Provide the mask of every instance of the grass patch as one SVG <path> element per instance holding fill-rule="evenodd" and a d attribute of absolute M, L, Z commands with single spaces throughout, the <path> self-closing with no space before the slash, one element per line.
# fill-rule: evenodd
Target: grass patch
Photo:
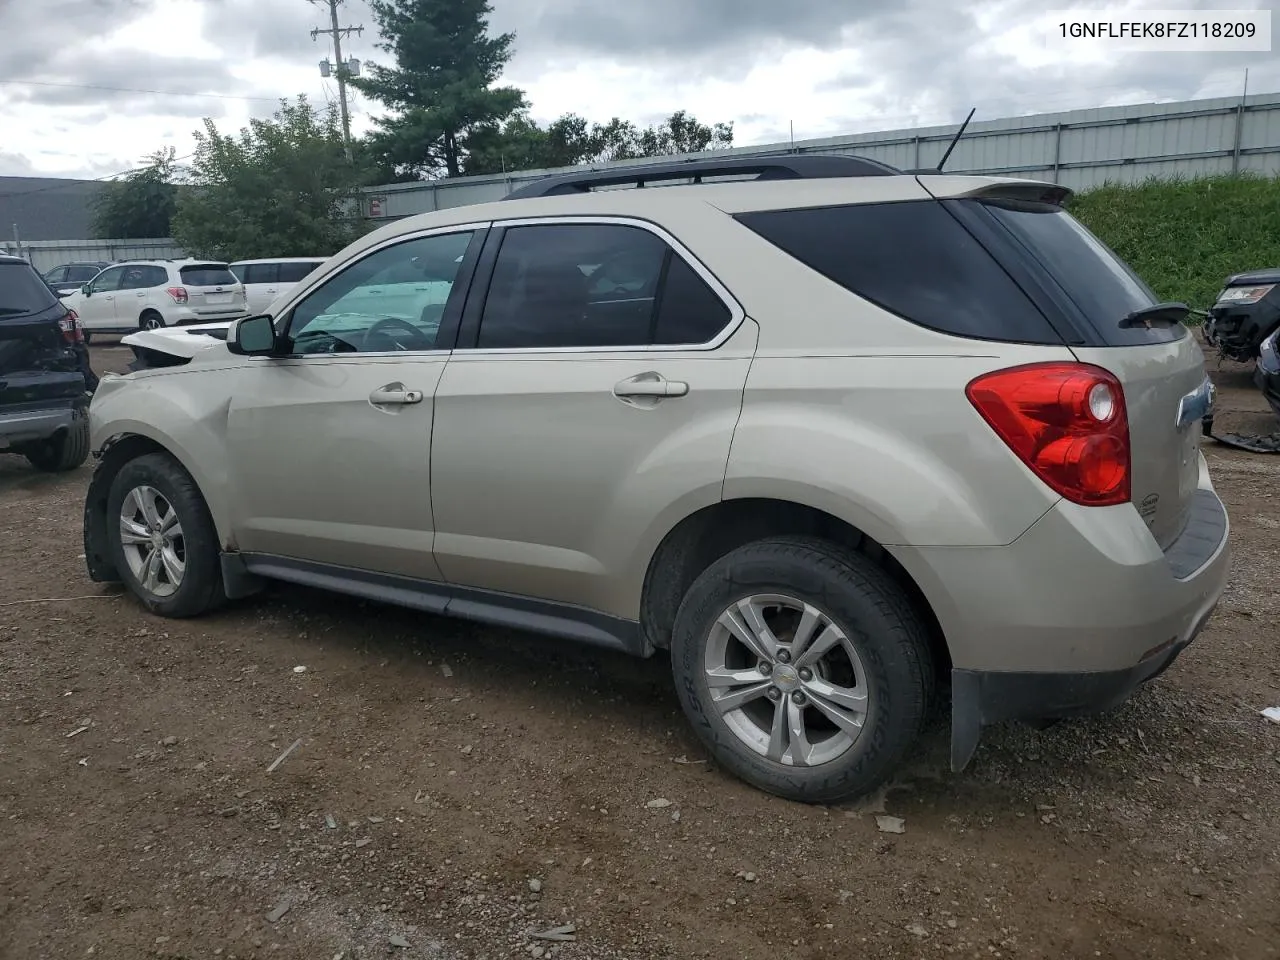
<path fill-rule="evenodd" d="M 1181 301 L 1196 309 L 1208 309 L 1227 276 L 1244 271 L 1280 266 L 1280 177 L 1216 176 L 1202 178 L 1150 180 L 1134 185 L 1109 184 L 1080 193 L 1069 202 L 1069 210 L 1133 267 L 1162 300 Z"/>

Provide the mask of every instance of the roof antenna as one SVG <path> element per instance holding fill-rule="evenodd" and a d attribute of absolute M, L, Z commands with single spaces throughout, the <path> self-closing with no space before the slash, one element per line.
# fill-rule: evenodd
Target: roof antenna
<path fill-rule="evenodd" d="M 956 145 L 963 135 L 976 110 L 976 107 L 970 109 L 970 112 L 952 140 L 936 168 L 937 173 L 941 173 L 945 164 L 949 158 Z"/>

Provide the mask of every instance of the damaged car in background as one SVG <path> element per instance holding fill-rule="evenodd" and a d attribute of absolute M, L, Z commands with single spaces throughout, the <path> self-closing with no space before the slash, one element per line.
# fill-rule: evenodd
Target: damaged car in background
<path fill-rule="evenodd" d="M 1214 304 L 1209 311 L 1205 326 L 1205 341 L 1217 350 L 1222 358 L 1246 364 L 1258 358 L 1263 343 L 1280 325 L 1280 267 L 1237 274 L 1227 278 Z"/>
<path fill-rule="evenodd" d="M 88 406 L 98 381 L 90 366 L 79 317 L 61 302 L 53 290 L 25 259 L 0 255 L 0 451 L 23 456 L 37 469 L 54 472 L 76 469 L 89 455 Z"/>

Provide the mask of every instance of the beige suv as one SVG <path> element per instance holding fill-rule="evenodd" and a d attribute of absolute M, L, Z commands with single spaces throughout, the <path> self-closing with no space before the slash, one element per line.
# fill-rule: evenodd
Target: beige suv
<path fill-rule="evenodd" d="M 1200 423 L 1214 399 L 1181 305 L 1164 303 L 1061 207 L 1067 192 L 1048 183 L 904 173 L 855 157 L 785 157 L 652 166 L 538 181 L 503 201 L 403 219 L 364 237 L 313 272 L 268 316 L 151 342 L 174 345 L 166 363 L 102 381 L 90 409 L 96 468 L 85 509 L 86 562 L 95 581 L 122 580 L 151 611 L 190 617 L 277 579 L 646 655 L 668 649 L 679 696 L 697 734 L 722 766 L 760 788 L 801 801 L 829 801 L 872 789 L 910 752 L 942 682 L 950 685 L 953 767 L 969 762 L 984 724 L 1007 720 L 1045 721 L 1111 707 L 1170 664 L 1206 623 L 1228 576 L 1227 518 L 1199 451 Z"/>

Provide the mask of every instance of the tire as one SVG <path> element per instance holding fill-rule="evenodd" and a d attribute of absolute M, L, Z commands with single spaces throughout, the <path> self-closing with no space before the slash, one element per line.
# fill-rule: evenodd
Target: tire
<path fill-rule="evenodd" d="M 155 310 L 147 309 L 140 315 L 139 324 L 139 330 L 144 330 L 163 329 L 166 325 L 163 316 Z"/>
<path fill-rule="evenodd" d="M 672 665 L 679 698 L 697 736 L 725 769 L 761 790 L 798 802 L 828 803 L 868 793 L 884 783 L 918 738 L 929 712 L 936 680 L 926 625 L 904 590 L 871 559 L 816 538 L 780 537 L 749 543 L 715 562 L 693 582 L 678 611 L 672 637 Z M 818 661 L 777 658 L 768 677 L 747 647 L 720 620 L 748 597 L 771 597 L 799 603 L 820 615 L 805 650 L 818 651 L 830 637 L 842 638 Z M 798 715 L 806 734 L 798 747 L 786 733 L 782 752 L 775 759 L 778 711 L 787 723 Z M 845 727 L 832 723 L 833 694 L 852 706 L 854 696 L 864 696 L 861 730 L 849 723 L 857 708 L 837 710 Z M 742 709 L 721 710 L 715 691 L 751 695 Z M 772 624 L 787 651 L 798 630 L 776 618 Z M 711 687 L 707 662 L 738 677 Z M 811 765 L 796 763 L 799 751 Z M 755 611 L 774 609 L 757 603 Z M 789 614 L 797 624 L 799 610 Z"/>
<path fill-rule="evenodd" d="M 90 331 L 86 330 L 82 330 L 84 344 L 88 345 L 91 343 L 92 337 Z"/>
<path fill-rule="evenodd" d="M 76 469 L 88 459 L 90 442 L 89 424 L 86 416 L 78 415 L 66 431 L 50 439 L 32 444 L 24 449 L 24 455 L 31 465 L 37 469 L 46 472 L 66 472 Z"/>
<path fill-rule="evenodd" d="M 217 608 L 226 600 L 221 573 L 219 544 L 216 531 L 206 503 L 193 479 L 173 458 L 163 452 L 141 456 L 125 464 L 112 481 L 107 497 L 107 530 L 109 551 L 121 579 L 147 610 L 168 618 L 194 617 Z M 142 520 L 142 500 L 133 497 L 136 490 L 139 497 L 147 497 L 162 520 L 172 512 L 176 517 L 179 535 L 168 540 L 169 558 L 182 562 L 181 576 L 174 577 L 169 564 L 163 562 L 164 550 L 157 558 L 157 579 L 149 586 L 145 580 L 147 567 L 141 567 L 142 577 L 134 566 L 155 550 L 145 542 L 136 546 L 123 543 L 122 516 L 129 497 L 129 513 Z M 134 530 L 148 533 L 145 523 Z"/>

